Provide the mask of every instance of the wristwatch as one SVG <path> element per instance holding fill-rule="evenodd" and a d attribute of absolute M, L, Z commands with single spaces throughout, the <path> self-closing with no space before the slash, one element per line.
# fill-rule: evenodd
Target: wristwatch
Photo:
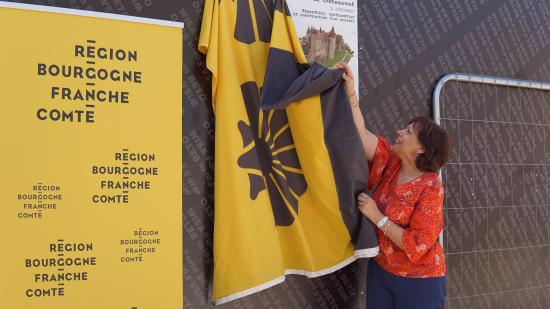
<path fill-rule="evenodd" d="M 385 224 L 388 220 L 388 218 L 389 217 L 385 216 L 377 222 L 377 227 L 381 229 Z"/>

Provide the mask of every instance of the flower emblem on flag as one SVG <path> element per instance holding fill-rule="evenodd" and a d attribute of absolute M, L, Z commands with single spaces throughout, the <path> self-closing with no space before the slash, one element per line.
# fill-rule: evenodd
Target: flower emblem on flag
<path fill-rule="evenodd" d="M 273 27 L 274 9 L 279 11 L 287 16 L 290 16 L 290 12 L 286 3 L 286 1 L 260 0 L 252 0 L 253 5 L 251 8 L 249 0 L 237 0 L 237 11 L 235 23 L 234 36 L 236 40 L 246 44 L 252 44 L 258 41 L 265 43 L 269 43 L 271 39 L 272 27 Z M 258 37 L 256 37 L 254 30 L 254 21 L 256 25 Z M 254 12 L 254 18 L 252 14 L 252 8 Z"/>
<path fill-rule="evenodd" d="M 238 165 L 248 173 L 250 185 L 250 198 L 255 201 L 261 191 L 266 190 L 269 196 L 276 226 L 290 226 L 298 214 L 298 199 L 305 193 L 307 186 L 298 158 L 285 110 L 261 111 L 259 106 L 260 98 L 260 93 L 255 82 L 248 82 L 241 85 L 242 92 L 250 124 L 246 124 L 245 121 L 239 121 L 237 125 L 243 139 L 243 153 L 237 160 Z"/>

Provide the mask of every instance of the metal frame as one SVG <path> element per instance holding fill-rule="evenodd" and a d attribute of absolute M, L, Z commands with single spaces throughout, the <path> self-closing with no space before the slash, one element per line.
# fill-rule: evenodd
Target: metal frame
<path fill-rule="evenodd" d="M 470 82 L 503 86 L 507 86 L 543 90 L 550 90 L 550 83 L 536 81 L 513 79 L 500 77 L 479 75 L 464 73 L 452 73 L 444 76 L 438 81 L 435 87 L 433 95 L 433 106 L 434 120 L 440 125 L 440 102 L 439 100 L 441 92 L 445 83 L 451 80 L 457 81 Z"/>
<path fill-rule="evenodd" d="M 441 92 L 446 82 L 451 81 L 471 82 L 485 84 L 523 88 L 542 90 L 550 90 L 550 83 L 527 80 L 513 79 L 500 77 L 479 75 L 464 73 L 451 73 L 442 77 L 436 84 L 433 94 L 433 116 L 434 120 L 437 124 L 441 124 L 440 105 L 440 98 Z M 439 237 L 439 242 L 443 247 L 443 230 Z M 441 171 L 439 171 L 439 177 L 442 179 Z"/>

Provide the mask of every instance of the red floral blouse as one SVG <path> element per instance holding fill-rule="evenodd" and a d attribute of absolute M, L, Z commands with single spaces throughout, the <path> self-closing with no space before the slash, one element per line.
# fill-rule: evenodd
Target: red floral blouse
<path fill-rule="evenodd" d="M 444 191 L 437 174 L 432 172 L 425 173 L 406 183 L 396 184 L 402 162 L 393 152 L 387 140 L 382 137 L 378 137 L 378 142 L 373 162 L 369 166 L 369 176 L 368 187 L 369 191 L 376 185 L 373 197 L 382 213 L 387 216 L 391 221 L 404 229 L 402 239 L 404 250 L 401 249 L 385 236 L 382 230 L 376 229 L 380 251 L 379 255 L 375 259 L 382 268 L 391 273 L 399 276 L 415 278 L 444 276 L 446 272 L 446 264 L 442 247 L 438 241 L 438 237 L 443 227 L 443 201 Z"/>

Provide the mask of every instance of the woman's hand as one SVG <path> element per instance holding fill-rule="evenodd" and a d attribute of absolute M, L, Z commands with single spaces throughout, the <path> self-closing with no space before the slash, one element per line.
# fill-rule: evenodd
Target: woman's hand
<path fill-rule="evenodd" d="M 344 73 L 342 74 L 342 78 L 343 78 L 345 82 L 346 90 L 348 97 L 352 97 L 355 93 L 354 84 L 354 78 L 353 73 L 351 69 L 347 64 L 343 62 L 339 62 L 331 68 L 336 69 L 343 69 Z"/>
<path fill-rule="evenodd" d="M 359 210 L 368 218 L 374 223 L 376 224 L 380 219 L 384 217 L 384 216 L 380 211 L 375 201 L 370 196 L 363 192 L 359 194 L 358 199 Z"/>

